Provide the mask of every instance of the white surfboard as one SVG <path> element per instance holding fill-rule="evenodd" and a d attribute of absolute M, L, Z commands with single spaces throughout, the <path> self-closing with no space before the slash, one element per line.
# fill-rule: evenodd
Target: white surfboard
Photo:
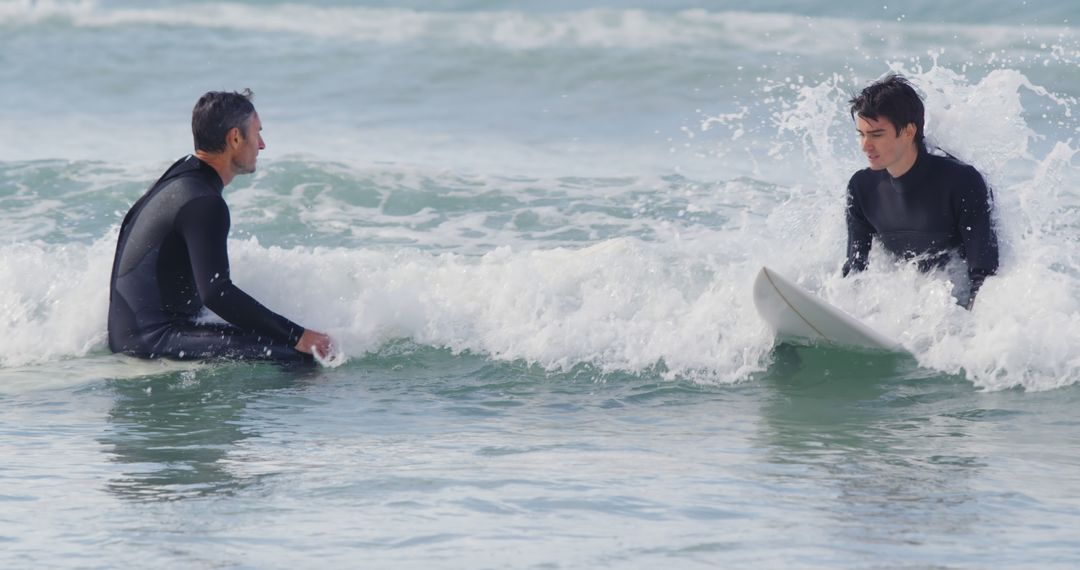
<path fill-rule="evenodd" d="M 833 306 L 783 277 L 771 269 L 763 267 L 756 278 L 754 286 L 754 303 L 760 315 L 782 337 L 811 344 L 819 344 L 899 352 L 904 350 L 898 342 L 872 329 L 841 310 Z"/>

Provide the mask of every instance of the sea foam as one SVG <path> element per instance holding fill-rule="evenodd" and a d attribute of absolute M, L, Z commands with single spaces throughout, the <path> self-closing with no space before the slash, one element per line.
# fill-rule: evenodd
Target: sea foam
<path fill-rule="evenodd" d="M 874 77 L 841 77 L 766 86 L 774 105 L 771 139 L 760 128 L 748 136 L 776 143 L 776 153 L 760 155 L 762 178 L 703 181 L 631 171 L 621 178 L 501 177 L 374 165 L 266 162 L 256 176 L 228 189 L 236 224 L 231 245 L 234 281 L 273 309 L 306 326 L 331 332 L 354 360 L 399 339 L 564 370 L 587 364 L 603 371 L 653 372 L 717 383 L 744 382 L 769 366 L 774 340 L 752 306 L 750 288 L 758 267 L 767 264 L 886 334 L 896 337 L 927 368 L 963 375 L 982 389 L 1048 389 L 1077 382 L 1080 365 L 1068 343 L 1080 333 L 1080 264 L 1075 214 L 1080 204 L 1072 102 L 1008 68 L 975 75 L 936 65 L 926 69 L 895 63 L 927 96 L 929 140 L 982 170 L 994 191 L 1003 265 L 986 283 L 972 312 L 963 311 L 953 297 L 964 284 L 962 272 L 922 274 L 875 251 L 869 271 L 848 280 L 839 276 L 844 240 L 843 202 L 846 177 L 862 166 L 846 105 L 848 95 Z M 0 335 L 0 362 L 6 367 L 32 365 L 103 352 L 108 276 L 116 227 L 89 241 L 56 239 L 61 222 L 20 197 L 6 219 L 52 221 L 48 236 L 0 245 Z M 710 124 L 710 135 L 730 131 L 730 139 L 697 137 L 696 146 L 741 144 L 745 120 L 735 115 Z M 806 163 L 814 174 L 786 187 L 772 182 Z M 1032 122 L 1031 109 L 1045 109 L 1055 121 Z"/>

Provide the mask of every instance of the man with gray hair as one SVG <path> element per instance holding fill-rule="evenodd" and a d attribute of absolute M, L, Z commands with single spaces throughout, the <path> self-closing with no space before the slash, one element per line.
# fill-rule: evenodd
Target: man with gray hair
<path fill-rule="evenodd" d="M 261 136 L 261 121 L 251 102 L 251 91 L 240 92 L 208 92 L 195 104 L 192 119 L 195 152 L 174 163 L 129 210 L 121 226 L 111 277 L 108 334 L 110 350 L 142 358 L 164 357 L 185 360 L 222 359 L 269 360 L 281 362 L 313 362 L 312 355 L 329 356 L 333 348 L 328 335 L 302 327 L 265 307 L 232 283 L 226 242 L 231 223 L 229 210 L 221 193 L 236 175 L 254 173 L 259 151 L 266 147 Z M 229 324 L 196 322 L 204 306 Z"/>

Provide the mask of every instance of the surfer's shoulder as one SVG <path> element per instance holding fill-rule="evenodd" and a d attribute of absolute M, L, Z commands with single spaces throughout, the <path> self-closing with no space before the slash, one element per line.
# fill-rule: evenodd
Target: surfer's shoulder
<path fill-rule="evenodd" d="M 926 161 L 928 166 L 935 171 L 942 174 L 963 174 L 969 176 L 973 174 L 980 175 L 979 171 L 973 166 L 950 154 L 940 151 L 937 153 L 927 152 L 921 157 Z"/>
<path fill-rule="evenodd" d="M 853 191 L 861 187 L 874 187 L 880 179 L 883 171 L 876 171 L 870 168 L 863 168 L 854 173 L 849 180 L 848 189 Z"/>

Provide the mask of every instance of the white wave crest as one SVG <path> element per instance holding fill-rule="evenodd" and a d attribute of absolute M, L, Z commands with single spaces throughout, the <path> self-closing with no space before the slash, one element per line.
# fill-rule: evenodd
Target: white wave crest
<path fill-rule="evenodd" d="M 926 54 L 925 45 L 941 45 L 941 39 L 960 50 L 969 45 L 985 52 L 1004 46 L 1020 49 L 1034 41 L 1060 43 L 1072 34 L 1070 27 L 918 23 L 913 25 L 893 20 L 874 21 L 764 12 L 687 10 L 676 12 L 661 12 L 636 9 L 592 9 L 552 13 L 533 13 L 516 11 L 445 12 L 392 8 L 343 7 L 317 7 L 295 4 L 263 6 L 235 3 L 201 3 L 149 8 L 104 8 L 94 1 L 25 0 L 0 4 L 0 23 L 27 25 L 60 20 L 82 27 L 156 26 L 248 30 L 389 44 L 426 41 L 525 50 L 574 47 L 587 48 L 659 48 L 667 46 L 696 46 L 706 50 L 725 45 L 769 53 L 821 53 L 884 52 L 894 57 Z"/>

